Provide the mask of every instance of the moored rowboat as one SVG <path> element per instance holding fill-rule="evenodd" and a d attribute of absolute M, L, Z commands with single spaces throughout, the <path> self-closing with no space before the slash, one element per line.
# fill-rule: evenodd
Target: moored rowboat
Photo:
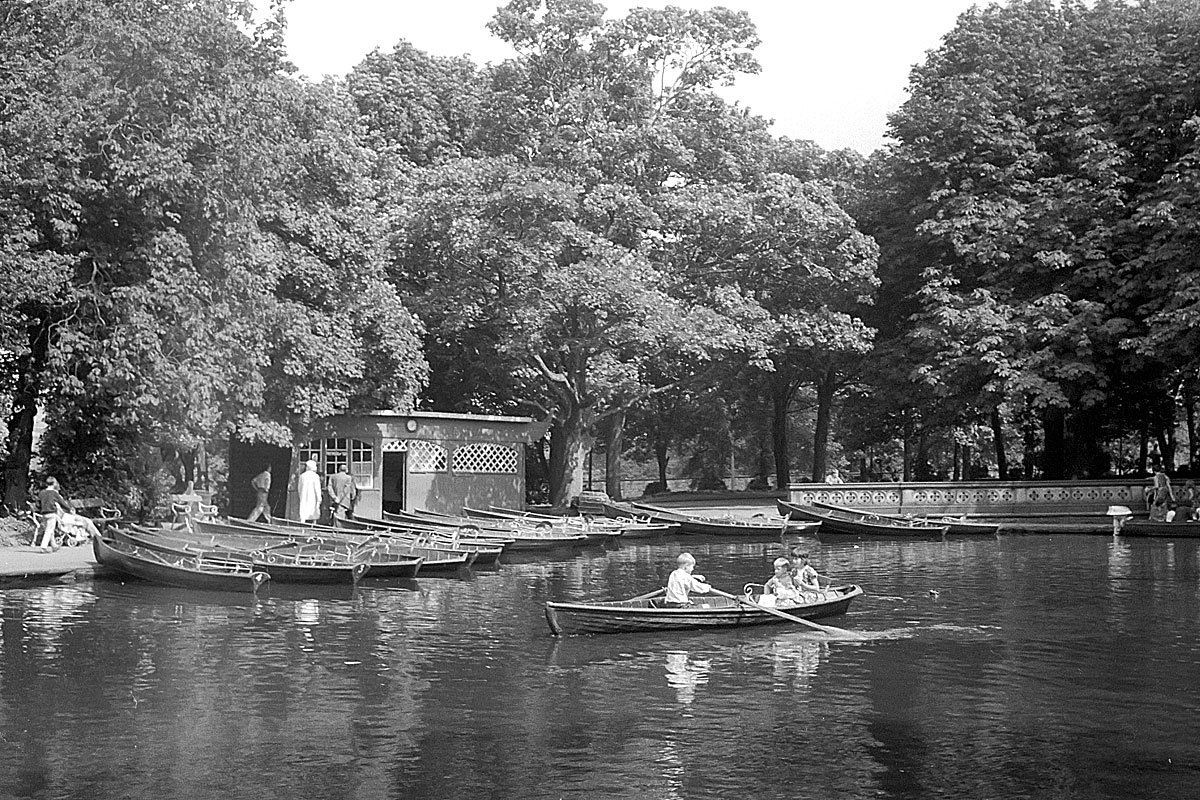
<path fill-rule="evenodd" d="M 125 574 L 154 583 L 215 591 L 254 591 L 270 578 L 269 574 L 244 560 L 167 553 L 148 548 L 142 548 L 128 542 L 96 536 L 93 540 L 93 552 L 97 562 Z"/>
<path fill-rule="evenodd" d="M 753 606 L 762 597 L 750 595 L 745 603 L 725 596 L 701 595 L 693 597 L 694 604 L 686 607 L 664 607 L 658 592 L 653 595 L 617 601 L 590 602 L 547 602 L 544 607 L 548 625 L 554 635 L 666 631 L 677 631 L 710 628 L 724 628 L 785 623 L 786 618 Z M 790 615 L 812 620 L 845 613 L 853 599 L 864 593 L 860 586 L 849 584 L 807 593 L 804 602 L 778 605 L 777 610 Z"/>
<path fill-rule="evenodd" d="M 870 513 L 843 511 L 791 503 L 781 500 L 776 500 L 780 515 L 787 514 L 796 519 L 822 522 L 820 534 L 835 534 L 859 536 L 899 536 L 940 537 L 946 534 L 948 525 L 891 519 Z"/>
<path fill-rule="evenodd" d="M 951 516 L 909 516 L 877 513 L 818 501 L 814 501 L 812 505 L 817 508 L 841 512 L 848 514 L 873 517 L 921 526 L 927 525 L 934 527 L 947 526 L 947 535 L 994 535 L 998 533 L 1000 524 L 993 522 L 972 521 Z"/>
<path fill-rule="evenodd" d="M 781 516 L 775 519 L 758 516 L 747 518 L 718 518 L 695 515 L 637 502 L 619 503 L 609 501 L 601 504 L 605 515 L 614 518 L 642 516 L 656 523 L 677 525 L 679 534 L 754 536 L 769 536 L 776 537 L 782 534 L 813 534 L 820 527 L 820 523 L 788 520 Z"/>

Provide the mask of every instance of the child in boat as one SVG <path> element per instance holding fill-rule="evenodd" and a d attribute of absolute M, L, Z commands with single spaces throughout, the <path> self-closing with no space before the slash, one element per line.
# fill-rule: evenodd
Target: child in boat
<path fill-rule="evenodd" d="M 777 602 L 796 602 L 800 600 L 801 592 L 791 572 L 791 563 L 787 558 L 779 557 L 773 562 L 774 574 L 764 585 L 764 594 L 771 594 L 775 596 Z"/>
<path fill-rule="evenodd" d="M 690 553 L 684 552 L 677 557 L 677 567 L 669 576 L 663 605 L 669 607 L 684 607 L 692 604 L 688 593 L 695 592 L 703 594 L 710 592 L 711 588 L 706 583 L 703 575 L 693 575 L 696 560 Z"/>
<path fill-rule="evenodd" d="M 809 554 L 793 547 L 792 554 L 792 570 L 793 578 L 800 592 L 820 591 L 820 580 L 821 576 L 809 563 Z"/>

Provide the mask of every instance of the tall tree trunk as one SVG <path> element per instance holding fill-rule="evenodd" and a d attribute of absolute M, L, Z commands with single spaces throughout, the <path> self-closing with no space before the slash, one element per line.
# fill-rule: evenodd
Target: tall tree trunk
<path fill-rule="evenodd" d="M 929 465 L 928 448 L 928 435 L 926 430 L 923 426 L 918 430 L 917 437 L 917 449 L 915 471 L 915 477 L 917 481 L 927 481 L 931 480 Z"/>
<path fill-rule="evenodd" d="M 906 428 L 902 441 L 902 457 L 903 461 L 902 468 L 902 480 L 909 482 L 912 478 L 911 438 L 911 432 Z"/>
<path fill-rule="evenodd" d="M 832 370 L 826 370 L 817 386 L 817 393 L 818 405 L 814 433 L 813 464 L 812 482 L 821 482 L 827 473 L 828 449 L 828 441 L 834 395 L 836 388 L 836 384 Z"/>
<path fill-rule="evenodd" d="M 1148 423 L 1143 419 L 1139 434 L 1139 451 L 1138 470 L 1140 475 L 1144 475 L 1148 473 L 1149 449 Z"/>
<path fill-rule="evenodd" d="M 571 408 L 562 419 L 556 418 L 550 429 L 550 452 L 548 481 L 550 489 L 550 505 L 557 509 L 566 509 L 579 495 L 583 489 L 583 478 L 587 450 L 591 445 L 591 437 L 586 434 L 582 410 L 578 408 Z"/>
<path fill-rule="evenodd" d="M 12 397 L 12 412 L 8 424 L 9 431 L 7 441 L 8 456 L 4 469 L 4 502 L 10 509 L 24 509 L 30 493 L 29 480 L 29 468 L 32 457 L 33 436 L 37 405 L 49 351 L 50 327 L 46 319 L 35 319 L 27 326 L 28 352 L 17 358 L 16 369 L 17 381 Z"/>
<path fill-rule="evenodd" d="M 1008 468 L 1003 427 L 1003 421 L 999 407 L 993 409 L 990 416 L 997 467 L 1000 480 L 1008 480 Z"/>
<path fill-rule="evenodd" d="M 667 479 L 669 460 L 669 441 L 665 438 L 657 438 L 654 445 L 655 455 L 658 473 L 658 481 L 665 492 L 668 488 Z"/>
<path fill-rule="evenodd" d="M 606 491 L 610 498 L 618 500 L 622 499 L 621 482 L 621 458 L 623 433 L 626 421 L 626 411 L 622 410 L 612 415 L 605 426 L 605 441 Z"/>
<path fill-rule="evenodd" d="M 1065 478 L 1065 412 L 1061 409 L 1053 408 L 1047 410 L 1043 417 L 1044 442 L 1043 447 L 1043 478 L 1051 480 L 1061 480 Z"/>
<path fill-rule="evenodd" d="M 1196 429 L 1195 398 L 1191 388 L 1185 389 L 1184 398 L 1187 430 L 1188 434 L 1188 456 L 1190 471 L 1194 473 L 1197 455 Z"/>
<path fill-rule="evenodd" d="M 790 470 L 788 446 L 788 409 L 790 404 L 791 394 L 788 390 L 786 382 L 777 379 L 771 381 L 772 418 L 771 427 L 771 436 L 774 455 L 776 486 L 780 489 L 786 488 L 790 482 Z"/>
<path fill-rule="evenodd" d="M 953 456 L 953 467 L 952 480 L 958 481 L 964 478 L 966 471 L 963 463 L 963 449 L 961 443 L 955 442 Z"/>

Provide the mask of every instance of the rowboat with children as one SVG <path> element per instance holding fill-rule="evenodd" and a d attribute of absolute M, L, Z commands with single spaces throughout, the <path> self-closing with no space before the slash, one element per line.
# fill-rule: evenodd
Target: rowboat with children
<path fill-rule="evenodd" d="M 853 599 L 864 593 L 860 586 L 848 584 L 805 593 L 801 601 L 764 607 L 763 595 L 750 592 L 741 597 L 714 594 L 696 596 L 692 605 L 681 607 L 666 606 L 663 602 L 664 589 L 627 600 L 590 602 L 547 602 L 544 607 L 547 621 L 553 635 L 679 631 L 712 628 L 727 628 L 786 623 L 789 616 L 813 620 L 846 613 Z"/>

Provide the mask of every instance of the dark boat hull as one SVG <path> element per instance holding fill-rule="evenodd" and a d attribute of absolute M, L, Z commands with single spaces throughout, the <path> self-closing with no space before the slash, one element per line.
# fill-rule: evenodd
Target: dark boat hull
<path fill-rule="evenodd" d="M 545 608 L 548 625 L 554 635 L 682 631 L 713 628 L 731 628 L 789 623 L 784 618 L 725 597 L 710 595 L 694 596 L 695 604 L 684 608 L 657 607 L 655 598 L 593 603 L 547 602 Z M 810 620 L 844 614 L 853 600 L 864 592 L 856 584 L 822 590 L 821 599 L 797 605 L 779 606 L 778 611 Z"/>
<path fill-rule="evenodd" d="M 748 519 L 719 519 L 699 516 L 641 503 L 616 504 L 610 502 L 602 504 L 605 515 L 614 518 L 648 518 L 655 523 L 677 525 L 677 533 L 693 535 L 766 537 L 777 537 L 784 533 L 793 535 L 816 532 L 821 524 L 809 522 L 795 522 L 781 518 L 777 521 Z"/>
<path fill-rule="evenodd" d="M 882 517 L 868 518 L 873 515 L 854 515 L 829 509 L 794 504 L 781 500 L 776 500 L 780 515 L 788 514 L 794 519 L 822 522 L 820 533 L 853 536 L 930 537 L 943 537 L 948 529 L 946 525 L 908 524 Z"/>
<path fill-rule="evenodd" d="M 917 527 L 945 527 L 947 535 L 997 535 L 1000 527 L 999 523 L 972 521 L 950 517 L 906 516 L 891 514 L 876 514 L 859 509 L 814 501 L 812 505 L 816 508 L 829 510 L 845 514 L 874 517 Z"/>
<path fill-rule="evenodd" d="M 253 523 L 237 520 L 230 520 L 224 524 L 198 520 L 195 524 L 198 531 L 210 535 L 230 534 L 235 535 L 259 534 L 283 540 L 292 539 L 345 548 L 346 553 L 370 565 L 372 577 L 412 577 L 404 563 L 413 558 L 420 558 L 419 572 L 423 575 L 434 572 L 455 571 L 468 564 L 473 554 L 461 551 L 452 551 L 435 547 L 424 547 L 385 536 L 374 537 L 359 532 L 316 526 Z"/>
<path fill-rule="evenodd" d="M 1162 522 L 1146 520 L 1129 520 L 1123 524 L 1120 530 L 1121 535 L 1129 537 L 1193 538 L 1200 538 L 1200 522 Z"/>
<path fill-rule="evenodd" d="M 93 551 L 97 562 L 124 574 L 154 583 L 203 590 L 236 592 L 255 591 L 270 578 L 269 574 L 246 562 L 223 569 L 210 565 L 206 568 L 203 556 L 184 556 L 145 550 L 127 542 L 121 542 L 101 537 L 93 537 Z"/>

